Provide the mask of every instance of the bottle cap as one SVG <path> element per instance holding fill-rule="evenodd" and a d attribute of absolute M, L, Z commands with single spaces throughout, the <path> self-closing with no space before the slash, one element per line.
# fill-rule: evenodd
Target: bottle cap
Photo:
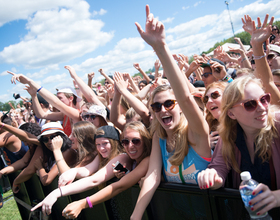
<path fill-rule="evenodd" d="M 240 175 L 242 180 L 245 181 L 243 180 L 247 180 L 251 179 L 251 175 L 250 172 L 246 171 L 242 172 Z"/>

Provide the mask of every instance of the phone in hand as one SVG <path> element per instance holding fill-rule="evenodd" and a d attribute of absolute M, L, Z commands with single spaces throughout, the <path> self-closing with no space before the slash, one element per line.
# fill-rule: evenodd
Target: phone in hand
<path fill-rule="evenodd" d="M 127 168 L 123 167 L 123 165 L 118 161 L 117 161 L 114 168 L 116 170 L 120 170 L 118 171 L 128 173 L 129 171 Z"/>

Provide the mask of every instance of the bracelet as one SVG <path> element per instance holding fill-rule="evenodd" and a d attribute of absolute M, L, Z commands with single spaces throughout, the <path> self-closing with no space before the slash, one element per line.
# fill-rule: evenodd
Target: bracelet
<path fill-rule="evenodd" d="M 227 81 L 229 83 L 233 81 L 233 80 L 230 75 L 226 75 L 221 81 Z"/>
<path fill-rule="evenodd" d="M 152 79 L 150 82 L 149 80 L 149 84 L 153 85 Z"/>
<path fill-rule="evenodd" d="M 37 94 L 43 87 L 42 85 L 37 91 Z"/>
<path fill-rule="evenodd" d="M 62 192 L 61 187 L 58 187 L 60 191 L 61 195 L 62 198 L 63 196 Z"/>
<path fill-rule="evenodd" d="M 79 88 L 75 88 L 75 90 L 79 90 Z"/>
<path fill-rule="evenodd" d="M 3 128 L 4 124 L 3 122 L 2 125 L 0 128 L 0 130 Z"/>
<path fill-rule="evenodd" d="M 56 164 L 64 159 L 62 158 L 58 160 L 57 159 Z"/>
<path fill-rule="evenodd" d="M 247 59 L 246 55 L 241 61 L 241 63 Z"/>
<path fill-rule="evenodd" d="M 90 197 L 86 197 L 86 200 L 89 206 L 89 208 L 93 208 L 93 206 L 89 198 Z"/>
<path fill-rule="evenodd" d="M 258 60 L 263 58 L 266 57 L 266 53 L 263 53 L 265 54 L 261 56 L 257 56 L 253 55 L 254 60 Z"/>

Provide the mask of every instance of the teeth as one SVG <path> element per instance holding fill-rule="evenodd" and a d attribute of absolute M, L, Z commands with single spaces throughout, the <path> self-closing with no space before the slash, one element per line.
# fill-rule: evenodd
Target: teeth
<path fill-rule="evenodd" d="M 129 151 L 129 153 L 133 154 L 137 152 L 135 151 Z"/>
<path fill-rule="evenodd" d="M 169 116 L 163 116 L 162 119 L 171 117 Z"/>

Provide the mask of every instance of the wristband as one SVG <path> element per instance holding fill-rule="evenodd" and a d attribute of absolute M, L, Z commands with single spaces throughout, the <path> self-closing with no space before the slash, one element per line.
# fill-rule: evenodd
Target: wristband
<path fill-rule="evenodd" d="M 37 91 L 37 94 L 43 87 L 42 85 Z"/>
<path fill-rule="evenodd" d="M 244 57 L 241 61 L 241 63 L 247 59 L 247 57 Z"/>
<path fill-rule="evenodd" d="M 254 60 L 258 60 L 263 58 L 266 57 L 266 53 L 263 53 L 265 54 L 261 56 L 257 56 L 253 55 Z"/>
<path fill-rule="evenodd" d="M 229 83 L 233 81 L 233 80 L 230 75 L 226 75 L 221 81 L 227 81 Z"/>
<path fill-rule="evenodd" d="M 86 197 L 86 200 L 89 206 L 89 208 L 93 208 L 93 206 L 89 198 L 90 197 Z"/>

